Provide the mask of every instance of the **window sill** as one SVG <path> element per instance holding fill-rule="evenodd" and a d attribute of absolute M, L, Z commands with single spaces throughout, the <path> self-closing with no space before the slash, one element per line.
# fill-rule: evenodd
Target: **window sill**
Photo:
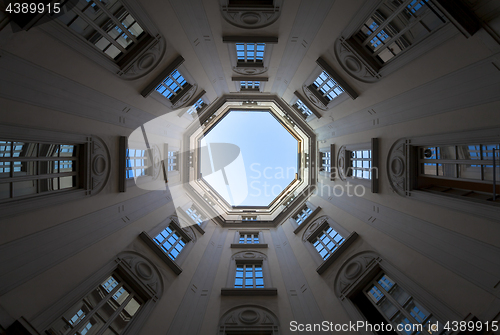
<path fill-rule="evenodd" d="M 221 291 L 221 295 L 224 296 L 276 296 L 277 294 L 277 288 L 222 288 Z"/>
<path fill-rule="evenodd" d="M 235 244 L 231 244 L 231 248 L 253 249 L 254 248 L 268 248 L 268 244 L 264 243 L 249 244 L 245 243 L 239 243 Z"/>
<path fill-rule="evenodd" d="M 355 241 L 358 236 L 357 232 L 352 232 L 334 253 L 319 266 L 316 271 L 320 274 L 324 273 L 335 261 L 335 260 L 339 258 L 342 253 Z"/>
<path fill-rule="evenodd" d="M 297 227 L 294 231 L 295 234 L 297 234 L 307 225 L 308 225 L 311 220 L 318 214 L 321 209 L 322 208 L 318 206 L 304 221 L 304 222 L 297 226 Z"/>
<path fill-rule="evenodd" d="M 193 226 L 200 234 L 204 235 L 205 233 L 205 232 L 202 227 L 198 224 L 194 224 Z"/>
<path fill-rule="evenodd" d="M 182 268 L 175 262 L 166 254 L 165 254 L 148 234 L 144 232 L 143 231 L 140 235 L 141 239 L 159 256 L 176 275 L 178 275 L 182 272 Z"/>

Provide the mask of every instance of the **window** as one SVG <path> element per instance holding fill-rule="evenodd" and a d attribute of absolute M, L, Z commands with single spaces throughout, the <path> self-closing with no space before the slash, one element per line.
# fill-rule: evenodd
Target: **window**
<path fill-rule="evenodd" d="M 334 99 L 344 92 L 344 91 L 324 70 L 316 79 L 310 87 L 314 90 L 319 93 L 319 96 L 327 103 L 324 103 L 325 107 L 328 103 L 328 102 Z"/>
<path fill-rule="evenodd" d="M 242 216 L 242 221 L 257 221 L 257 218 L 259 217 L 255 216 Z"/>
<path fill-rule="evenodd" d="M 126 164 L 126 178 L 135 178 L 146 175 L 145 171 L 148 166 L 148 160 L 146 154 L 146 150 L 134 149 L 127 149 L 127 153 L 126 155 L 127 159 Z"/>
<path fill-rule="evenodd" d="M 415 188 L 433 192 L 439 192 L 459 197 L 464 197 L 472 199 L 487 201 L 493 201 L 493 190 L 494 170 L 496 175 L 497 183 L 500 176 L 500 149 L 500 144 L 488 144 L 472 143 L 461 145 L 425 146 L 416 147 L 416 151 L 418 163 L 418 176 L 415 183 Z M 500 198 L 494 200 L 500 203 Z M 493 154 L 495 150 L 495 163 Z"/>
<path fill-rule="evenodd" d="M 57 17 L 57 20 L 97 50 L 101 52 L 111 60 L 120 64 L 124 65 L 130 54 L 138 51 L 142 42 L 151 38 L 149 35 L 139 23 L 123 5 L 120 1 L 116 0 L 97 1 L 87 0 L 79 0 L 73 8 L 62 15 Z"/>
<path fill-rule="evenodd" d="M 321 166 L 320 170 L 329 173 L 331 172 L 331 153 L 330 151 L 326 151 L 324 152 L 320 152 Z"/>
<path fill-rule="evenodd" d="M 237 264 L 236 269 L 236 276 L 234 286 L 234 288 L 264 288 L 264 280 L 263 273 L 262 264 Z"/>
<path fill-rule="evenodd" d="M 392 1 L 386 0 L 381 4 L 363 24 L 352 38 L 353 42 L 358 43 L 367 53 L 371 57 L 381 66 L 390 61 L 425 38 L 445 24 L 447 22 L 442 14 L 432 3 L 427 0 L 402 0 Z"/>
<path fill-rule="evenodd" d="M 183 88 L 187 87 L 189 85 L 184 78 L 177 69 L 176 69 L 164 79 L 162 83 L 156 88 L 156 91 L 168 99 L 173 102 L 174 99 L 182 92 Z"/>
<path fill-rule="evenodd" d="M 347 173 L 347 176 L 360 179 L 371 179 L 372 161 L 371 150 L 355 150 L 346 152 L 346 155 L 350 155 L 349 160 L 349 165 Z"/>
<path fill-rule="evenodd" d="M 260 242 L 259 237 L 259 233 L 240 233 L 239 239 L 239 243 L 242 244 L 259 244 Z"/>
<path fill-rule="evenodd" d="M 304 118 L 308 118 L 309 116 L 313 115 L 313 113 L 299 98 L 294 105 L 300 112 Z"/>
<path fill-rule="evenodd" d="M 325 260 L 331 256 L 339 247 L 345 240 L 344 238 L 329 226 L 323 229 L 312 243 L 314 247 L 322 258 Z"/>
<path fill-rule="evenodd" d="M 178 156 L 178 152 L 170 151 L 168 151 L 168 157 L 167 161 L 168 165 L 167 170 L 170 171 L 178 170 L 177 161 Z"/>
<path fill-rule="evenodd" d="M 363 293 L 380 314 L 389 322 L 393 325 L 395 330 L 398 324 L 403 330 L 398 332 L 403 335 L 412 335 L 420 333 L 417 329 L 410 329 L 420 324 L 429 334 L 440 334 L 445 332 L 442 328 L 436 329 L 430 327 L 436 324 L 438 320 L 425 308 L 409 294 L 397 283 L 389 277 L 386 273 L 381 272 L 364 288 Z"/>
<path fill-rule="evenodd" d="M 202 98 L 201 98 L 197 100 L 192 107 L 188 109 L 187 114 L 192 115 L 190 116 L 195 117 L 198 112 L 207 105 L 203 100 Z"/>
<path fill-rule="evenodd" d="M 177 231 L 172 225 L 169 225 L 161 232 L 154 238 L 155 243 L 158 244 L 165 253 L 173 260 L 175 260 L 185 246 L 187 242 Z"/>
<path fill-rule="evenodd" d="M 265 43 L 236 43 L 236 49 L 237 59 L 238 65 L 245 65 L 249 63 L 253 65 L 257 63 L 263 63 L 264 57 Z"/>
<path fill-rule="evenodd" d="M 50 334 L 73 334 L 86 335 L 91 329 L 93 334 L 100 332 L 107 334 L 120 334 L 128 326 L 144 304 L 144 298 L 138 294 L 122 279 L 118 273 L 113 273 L 96 288 L 87 295 L 71 308 L 46 331 Z"/>
<path fill-rule="evenodd" d="M 55 144 L 39 142 L 15 141 L 0 140 L 0 202 L 9 201 L 15 199 L 26 198 L 51 194 L 58 192 L 80 188 L 83 183 L 80 171 L 80 163 L 83 146 L 72 144 Z"/>
<path fill-rule="evenodd" d="M 305 221 L 305 219 L 311 215 L 313 211 L 306 205 L 302 207 L 302 208 L 300 211 L 294 218 L 297 224 L 299 225 Z"/>
<path fill-rule="evenodd" d="M 243 91 L 258 91 L 260 87 L 260 81 L 240 81 L 240 90 Z"/>
<path fill-rule="evenodd" d="M 196 223 L 199 225 L 204 221 L 207 219 L 204 215 L 199 212 L 199 210 L 194 206 L 196 205 L 192 205 L 191 207 L 186 210 L 186 212 L 191 219 Z"/>

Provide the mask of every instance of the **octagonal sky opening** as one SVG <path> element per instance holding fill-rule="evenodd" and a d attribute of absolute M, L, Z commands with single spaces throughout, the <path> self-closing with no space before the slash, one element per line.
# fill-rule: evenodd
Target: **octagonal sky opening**
<path fill-rule="evenodd" d="M 247 110 L 232 110 L 225 115 L 210 131 L 206 133 L 201 141 L 201 146 L 210 149 L 201 151 L 200 160 L 202 166 L 213 165 L 216 154 L 222 160 L 235 160 L 238 164 L 233 164 L 215 173 L 206 174 L 201 176 L 223 199 L 232 206 L 259 207 L 266 207 L 296 179 L 298 166 L 298 141 L 269 111 Z M 212 149 L 219 143 L 226 143 L 236 145 L 239 149 L 239 158 L 233 158 L 234 152 L 216 152 Z"/>

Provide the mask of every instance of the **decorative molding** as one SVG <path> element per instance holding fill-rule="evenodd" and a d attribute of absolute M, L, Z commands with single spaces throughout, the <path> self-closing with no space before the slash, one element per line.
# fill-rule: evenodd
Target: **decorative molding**
<path fill-rule="evenodd" d="M 316 219 L 311 223 L 303 234 L 302 239 L 305 242 L 309 242 L 318 232 L 319 231 L 327 225 L 328 225 L 328 216 L 322 216 Z"/>
<path fill-rule="evenodd" d="M 361 277 L 365 276 L 371 269 L 375 263 L 381 260 L 380 256 L 373 252 L 360 252 L 346 261 L 344 263 L 340 268 L 335 279 L 334 286 L 335 295 L 342 300 L 344 300 L 359 282 Z"/>
<path fill-rule="evenodd" d="M 277 44 L 278 42 L 278 37 L 268 36 L 223 36 L 223 43 L 258 43 L 273 44 Z"/>
<path fill-rule="evenodd" d="M 90 184 L 87 184 L 88 194 L 94 194 L 99 193 L 104 187 L 107 183 L 110 174 L 111 168 L 111 160 L 109 151 L 107 145 L 99 138 L 95 136 L 92 136 L 89 145 L 90 155 L 89 170 L 88 172 L 90 176 Z"/>
<path fill-rule="evenodd" d="M 185 92 L 182 92 L 181 95 L 178 100 L 173 103 L 172 106 L 173 109 L 177 109 L 183 107 L 188 104 L 188 103 L 195 94 L 198 88 L 198 86 L 195 82 L 190 89 Z"/>
<path fill-rule="evenodd" d="M 267 67 L 263 67 L 237 66 L 233 66 L 233 71 L 239 74 L 244 75 L 259 75 L 264 73 L 267 72 L 268 68 Z M 252 80 L 254 79 L 249 79 Z"/>
<path fill-rule="evenodd" d="M 302 88 L 305 95 L 309 101 L 309 102 L 313 104 L 313 105 L 321 110 L 325 111 L 328 109 L 326 105 L 309 89 L 308 85 L 304 84 Z"/>
<path fill-rule="evenodd" d="M 339 150 L 337 156 L 337 169 L 339 178 L 343 181 L 347 180 L 346 179 L 346 169 L 347 165 L 345 156 L 346 152 L 346 146 L 344 145 L 339 148 Z"/>
<path fill-rule="evenodd" d="M 128 64 L 127 67 L 117 73 L 120 77 L 126 80 L 135 80 L 143 77 L 148 74 L 154 69 L 156 68 L 162 59 L 165 53 L 167 46 L 165 39 L 158 35 L 149 45 L 148 47 L 141 51 L 140 55 L 135 57 L 134 61 Z"/>
<path fill-rule="evenodd" d="M 267 27 L 277 21 L 281 14 L 282 0 L 274 0 L 273 6 L 251 6 L 247 5 L 237 6 L 231 6 L 228 4 L 228 0 L 219 0 L 221 13 L 223 18 L 232 25 L 240 28 L 249 29 L 255 29 Z"/>
<path fill-rule="evenodd" d="M 230 258 L 233 260 L 239 262 L 256 262 L 261 262 L 267 259 L 266 255 L 260 252 L 248 250 L 246 251 L 242 251 L 235 254 Z M 249 246 L 253 248 L 254 245 Z"/>
<path fill-rule="evenodd" d="M 365 61 L 352 51 L 351 47 L 347 44 L 343 38 L 336 39 L 334 46 L 334 52 L 337 59 L 344 70 L 352 77 L 362 82 L 369 83 L 375 83 L 381 79 L 381 75 L 372 69 Z"/>
<path fill-rule="evenodd" d="M 249 244 L 239 243 L 233 243 L 232 245 L 231 243 L 231 248 L 241 249 L 242 248 L 246 249 L 251 248 L 268 248 L 268 244 L 266 243 Z"/>
<path fill-rule="evenodd" d="M 267 308 L 255 305 L 242 305 L 234 308 L 226 312 L 220 319 L 218 329 L 219 329 L 218 334 L 223 335 L 237 333 L 246 333 L 252 330 L 271 335 L 279 335 L 279 321 L 275 314 L 268 309 Z"/>
<path fill-rule="evenodd" d="M 409 181 L 408 176 L 409 171 L 406 166 L 407 162 L 406 149 L 406 139 L 400 139 L 395 142 L 391 147 L 388 154 L 387 163 L 387 172 L 390 186 L 396 193 L 402 196 L 406 196 L 407 182 Z"/>

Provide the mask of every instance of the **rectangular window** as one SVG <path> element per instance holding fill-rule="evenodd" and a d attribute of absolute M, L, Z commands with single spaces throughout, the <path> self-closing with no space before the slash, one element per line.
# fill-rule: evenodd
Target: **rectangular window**
<path fill-rule="evenodd" d="M 262 264 L 238 264 L 237 262 L 236 267 L 235 288 L 264 288 L 264 280 L 263 275 Z"/>
<path fill-rule="evenodd" d="M 312 211 L 306 204 L 301 210 L 294 218 L 298 225 L 299 225 L 304 222 L 304 220 L 312 214 Z"/>
<path fill-rule="evenodd" d="M 144 302 L 120 277 L 117 273 L 113 273 L 96 288 L 70 309 L 59 319 L 55 321 L 47 332 L 53 334 L 76 334 L 81 335 L 102 333 L 101 334 L 121 334 L 140 309 Z"/>
<path fill-rule="evenodd" d="M 240 87 L 241 91 L 246 91 L 244 90 L 251 91 L 258 91 L 260 87 L 260 81 L 240 81 Z"/>
<path fill-rule="evenodd" d="M 320 152 L 321 160 L 321 171 L 323 171 L 329 173 L 331 172 L 331 152 L 329 151 L 325 151 L 327 152 Z"/>
<path fill-rule="evenodd" d="M 430 324 L 435 325 L 438 320 L 424 307 L 418 302 L 400 286 L 386 274 L 382 273 L 377 276 L 375 280 L 371 281 L 364 291 L 369 300 L 383 316 L 387 320 L 391 323 L 396 331 L 398 324 L 402 330 L 398 332 L 403 335 L 412 335 L 422 333 L 417 328 L 420 324 L 423 330 L 430 334 L 438 334 L 445 331 L 441 329 L 430 329 Z"/>
<path fill-rule="evenodd" d="M 166 77 L 163 81 L 156 89 L 157 92 L 168 99 L 172 101 L 182 90 L 186 85 L 187 87 L 187 82 L 176 68 L 170 75 Z"/>
<path fill-rule="evenodd" d="M 168 171 L 171 171 L 178 170 L 177 163 L 178 152 L 170 151 L 168 151 L 168 157 L 167 161 L 168 165 Z"/>
<path fill-rule="evenodd" d="M 199 225 L 204 221 L 206 220 L 206 219 L 203 214 L 201 214 L 197 208 L 193 205 L 188 209 L 187 208 L 186 212 L 191 219 L 196 223 Z"/>
<path fill-rule="evenodd" d="M 257 233 L 240 233 L 239 242 L 241 244 L 258 244 L 260 243 L 259 238 L 259 234 Z"/>
<path fill-rule="evenodd" d="M 353 151 L 346 151 L 346 155 L 350 155 L 349 160 L 350 161 L 349 168 L 347 175 L 354 178 L 359 179 L 372 179 L 372 150 L 355 150 Z"/>
<path fill-rule="evenodd" d="M 155 243 L 157 243 L 166 254 L 173 260 L 175 260 L 185 246 L 186 242 L 180 235 L 173 226 L 168 226 L 159 234 L 154 238 Z"/>
<path fill-rule="evenodd" d="M 145 172 L 148 164 L 148 160 L 146 156 L 146 150 L 132 149 L 128 149 L 126 154 L 127 158 L 126 163 L 126 178 L 132 178 L 146 175 Z"/>
<path fill-rule="evenodd" d="M 388 62 L 398 55 L 425 38 L 446 23 L 444 17 L 434 5 L 427 0 L 386 0 L 380 6 L 368 19 L 361 27 L 355 37 L 358 43 L 373 57 L 379 62 L 383 64 Z"/>
<path fill-rule="evenodd" d="M 236 43 L 236 47 L 237 59 L 238 63 L 261 63 L 263 62 L 265 47 L 265 43 Z"/>
<path fill-rule="evenodd" d="M 311 110 L 299 99 L 298 99 L 294 106 L 300 111 L 304 118 L 306 118 L 312 115 L 313 114 Z"/>
<path fill-rule="evenodd" d="M 500 144 L 471 144 L 460 145 L 430 146 L 417 147 L 418 163 L 418 169 L 417 188 L 421 189 L 428 188 L 432 191 L 438 191 L 457 196 L 463 196 L 480 200 L 491 200 L 492 196 L 494 163 L 493 162 L 493 149 L 495 149 L 495 166 L 497 185 L 500 181 Z"/>
<path fill-rule="evenodd" d="M 201 110 L 204 106 L 206 106 L 205 102 L 200 98 L 199 100 L 195 102 L 193 106 L 192 105 L 186 113 L 194 117 L 197 112 Z"/>
<path fill-rule="evenodd" d="M 323 98 L 328 102 L 334 99 L 344 92 L 344 91 L 324 70 L 315 80 L 312 85 Z"/>
<path fill-rule="evenodd" d="M 79 0 L 73 8 L 62 15 L 57 17 L 57 20 L 101 52 L 114 61 L 118 61 L 131 51 L 141 41 L 148 35 L 141 26 L 123 5 L 120 1 L 116 0 L 99 1 L 85 0 Z"/>
<path fill-rule="evenodd" d="M 80 182 L 79 177 L 80 152 L 82 148 L 78 145 L 68 144 L 35 143 L 31 142 L 0 140 L 0 201 L 15 198 L 23 198 L 48 194 L 65 190 L 77 189 Z"/>
<path fill-rule="evenodd" d="M 312 243 L 315 248 L 322 258 L 325 260 L 331 256 L 339 247 L 345 240 L 344 238 L 329 226 L 327 226 L 318 236 Z"/>

